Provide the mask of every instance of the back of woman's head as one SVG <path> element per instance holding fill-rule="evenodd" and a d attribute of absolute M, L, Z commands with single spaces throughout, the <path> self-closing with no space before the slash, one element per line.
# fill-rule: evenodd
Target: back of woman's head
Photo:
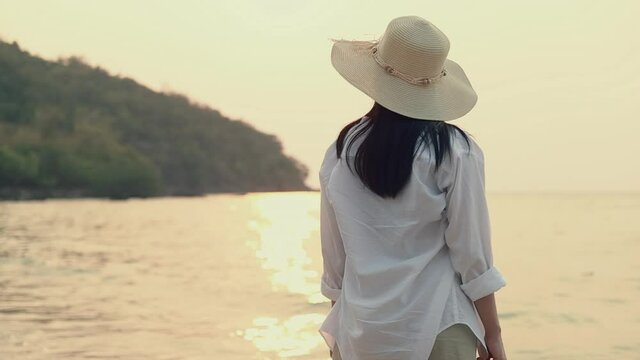
<path fill-rule="evenodd" d="M 353 160 L 354 169 L 349 158 L 344 159 L 351 170 L 355 172 L 366 186 L 372 191 L 382 197 L 396 197 L 404 187 L 410 178 L 414 159 L 420 148 L 431 149 L 435 157 L 436 170 L 441 166 L 444 156 L 451 156 L 451 140 L 456 131 L 460 132 L 469 146 L 468 137 L 464 130 L 452 124 L 441 121 L 424 120 L 407 117 L 392 111 L 375 102 L 372 108 L 366 115 L 369 119 L 365 124 L 354 132 L 345 144 L 347 132 L 359 123 L 361 119 L 355 120 L 344 127 L 340 133 L 336 142 L 337 155 L 339 159 L 345 146 L 345 153 L 349 154 L 351 148 L 359 137 L 363 137 Z M 418 141 L 426 146 L 418 146 Z"/>

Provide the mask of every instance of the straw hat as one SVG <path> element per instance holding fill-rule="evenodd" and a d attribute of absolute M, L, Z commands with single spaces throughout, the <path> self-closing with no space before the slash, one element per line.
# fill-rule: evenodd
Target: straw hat
<path fill-rule="evenodd" d="M 350 83 L 383 106 L 400 114 L 417 119 L 449 121 L 463 116 L 473 108 L 477 101 L 477 96 L 462 68 L 455 62 L 447 58 L 450 44 L 445 34 L 427 20 L 417 16 L 405 16 L 394 19 L 389 23 L 385 32 L 378 40 L 368 41 L 333 40 L 331 59 L 333 67 Z"/>

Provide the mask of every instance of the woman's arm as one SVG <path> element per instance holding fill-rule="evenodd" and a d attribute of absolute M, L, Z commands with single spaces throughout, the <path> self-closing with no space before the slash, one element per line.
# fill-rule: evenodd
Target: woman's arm
<path fill-rule="evenodd" d="M 492 293 L 474 301 L 477 310 L 485 329 L 485 342 L 489 351 L 486 353 L 479 344 L 479 351 L 480 357 L 477 359 L 484 360 L 489 359 L 502 360 L 506 360 L 506 356 L 504 347 L 501 336 L 501 329 L 497 314 L 497 310 L 494 293 Z"/>
<path fill-rule="evenodd" d="M 336 301 L 340 295 L 342 290 L 342 284 L 345 268 L 346 256 L 342 239 L 338 226 L 334 210 L 327 196 L 326 184 L 321 177 L 320 210 L 320 230 L 321 250 L 323 265 L 320 290 L 323 295 L 332 301 Z"/>
<path fill-rule="evenodd" d="M 473 141 L 471 151 L 454 157 L 452 169 L 441 179 L 441 188 L 445 189 L 447 227 L 444 234 L 446 244 L 449 250 L 453 267 L 461 276 L 461 288 L 470 299 L 474 301 L 491 294 L 507 284 L 498 268 L 494 267 L 491 240 L 491 228 L 489 210 L 485 190 L 484 157 L 482 151 Z"/>
<path fill-rule="evenodd" d="M 486 354 L 484 347 L 479 347 L 481 360 L 491 359 L 500 360 L 506 359 L 502 342 L 500 325 L 498 319 L 494 293 L 507 284 L 502 275 L 494 265 L 491 241 L 491 226 L 485 188 L 484 155 L 478 144 L 471 140 L 471 151 L 454 157 L 451 168 L 440 173 L 439 182 L 440 188 L 445 190 L 447 225 L 445 232 L 445 241 L 449 249 L 452 265 L 461 278 L 460 287 L 474 304 L 485 329 L 485 342 L 490 354 Z"/>
<path fill-rule="evenodd" d="M 497 310 L 494 293 L 488 295 L 478 299 L 474 303 L 482 322 L 485 329 L 485 333 L 487 336 L 491 334 L 492 335 L 501 334 L 501 329 L 497 314 Z"/>

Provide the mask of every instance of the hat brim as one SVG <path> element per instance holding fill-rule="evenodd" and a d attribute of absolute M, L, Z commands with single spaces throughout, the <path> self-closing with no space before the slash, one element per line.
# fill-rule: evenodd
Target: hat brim
<path fill-rule="evenodd" d="M 376 62 L 370 51 L 363 51 L 356 41 L 340 41 L 333 44 L 331 55 L 331 61 L 333 66 L 341 76 L 358 89 L 386 108 L 408 117 L 425 120 L 433 120 L 450 121 L 461 117 L 468 113 L 475 105 L 477 101 L 477 95 L 462 68 L 454 61 L 447 59 L 444 64 L 447 74 L 427 85 L 415 85 L 388 73 Z"/>

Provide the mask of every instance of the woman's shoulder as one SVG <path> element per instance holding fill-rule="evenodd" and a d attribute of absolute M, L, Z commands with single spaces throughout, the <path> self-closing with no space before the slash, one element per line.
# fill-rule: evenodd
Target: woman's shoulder
<path fill-rule="evenodd" d="M 336 145 L 337 143 L 337 139 L 334 139 L 328 146 L 325 150 L 322 162 L 324 164 L 333 160 L 337 160 L 337 149 Z"/>
<path fill-rule="evenodd" d="M 336 164 L 338 162 L 336 146 L 336 139 L 326 148 L 324 155 L 320 168 L 319 172 L 319 176 L 322 181 L 327 180 L 333 168 Z"/>
<path fill-rule="evenodd" d="M 450 142 L 449 155 L 442 160 L 447 161 L 451 159 L 452 164 L 456 162 L 460 158 L 472 156 L 479 159 L 484 160 L 484 154 L 480 145 L 474 137 L 465 131 L 466 138 L 460 131 L 454 129 L 450 134 Z M 421 145 L 422 150 L 418 159 L 430 161 L 434 160 L 434 150 L 432 145 L 429 146 L 429 151 L 425 151 L 424 142 Z"/>
<path fill-rule="evenodd" d="M 483 160 L 484 158 L 484 153 L 481 146 L 478 142 L 472 135 L 465 131 L 465 137 L 459 130 L 454 130 L 451 143 L 451 148 L 452 154 L 458 157 L 469 156 L 473 156 Z"/>

